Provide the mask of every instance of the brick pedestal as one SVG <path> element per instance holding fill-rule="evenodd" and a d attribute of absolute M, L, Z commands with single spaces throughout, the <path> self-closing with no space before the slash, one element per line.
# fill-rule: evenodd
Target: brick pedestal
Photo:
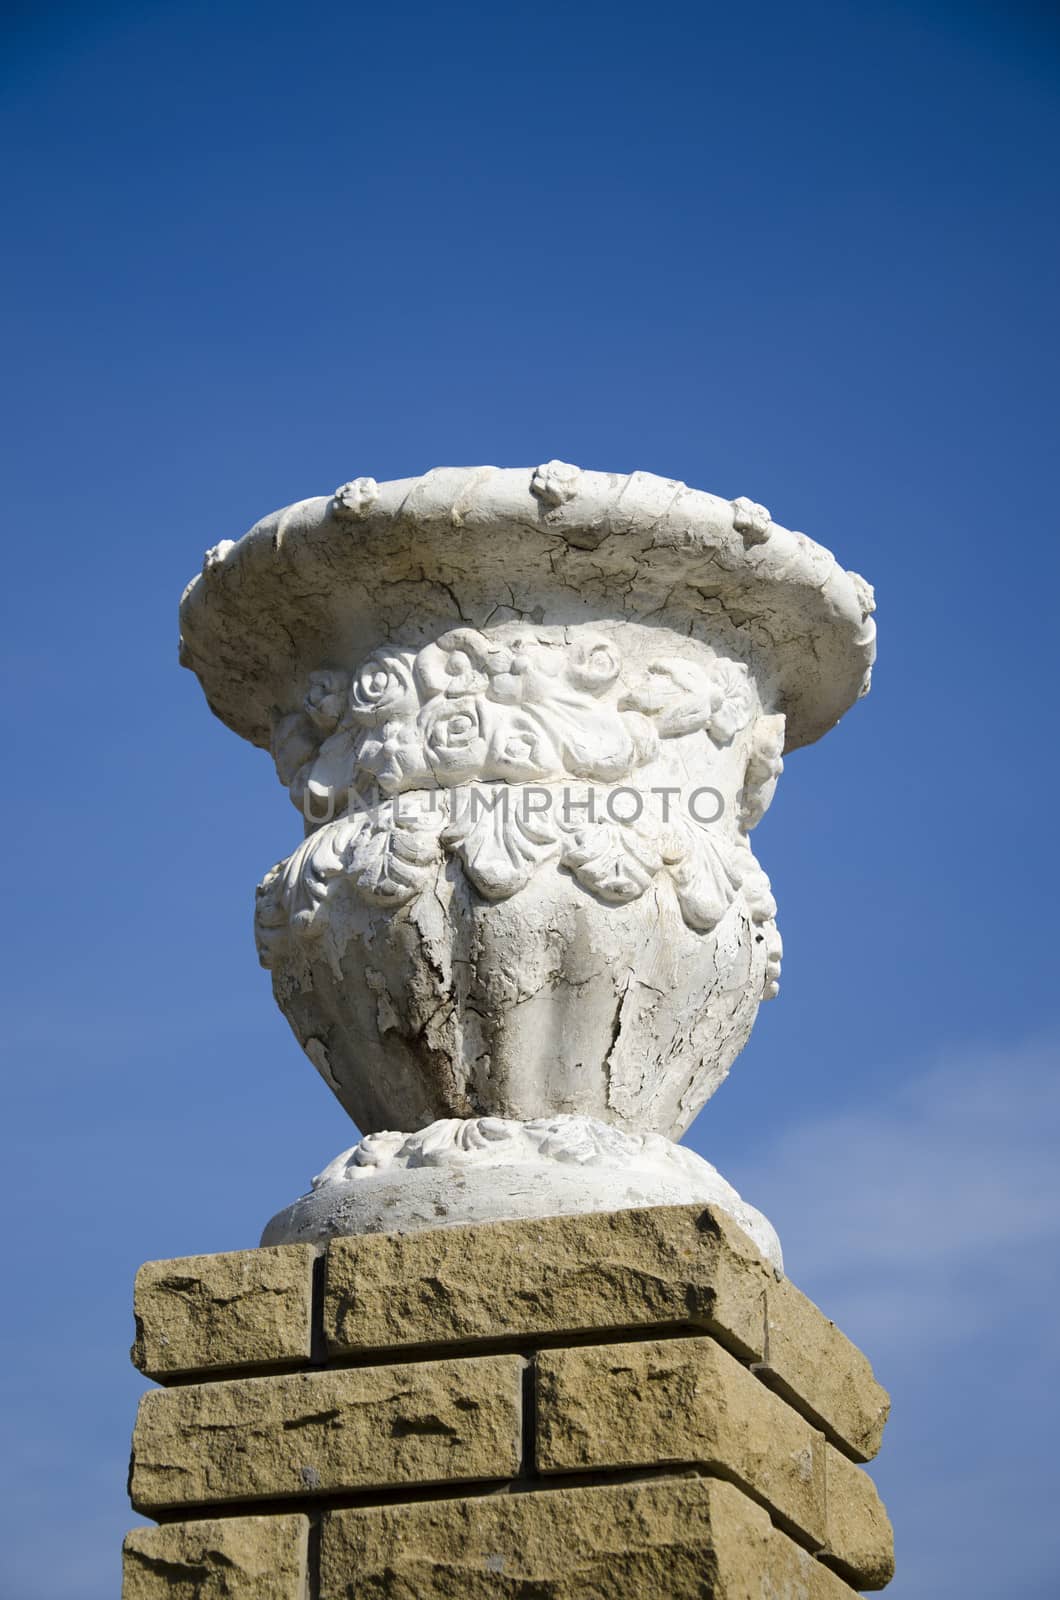
<path fill-rule="evenodd" d="M 161 1524 L 129 1533 L 125 1544 L 123 1600 L 490 1600 L 837 1599 L 886 1584 L 894 1570 L 890 1523 L 862 1463 L 877 1452 L 889 1402 L 864 1357 L 789 1281 L 777 1276 L 723 1212 L 678 1207 L 336 1240 L 321 1250 L 299 1245 L 146 1264 L 137 1276 L 135 1364 L 162 1386 L 143 1396 L 135 1429 L 130 1487 L 134 1508 Z"/>

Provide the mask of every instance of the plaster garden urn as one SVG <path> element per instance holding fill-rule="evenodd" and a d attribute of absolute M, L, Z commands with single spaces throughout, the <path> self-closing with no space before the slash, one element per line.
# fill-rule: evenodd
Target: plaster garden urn
<path fill-rule="evenodd" d="M 647 473 L 603 474 L 554 461 L 533 469 L 437 469 L 419 478 L 379 484 L 366 476 L 266 517 L 238 541 L 216 545 L 182 598 L 182 661 L 197 674 L 212 710 L 237 733 L 269 751 L 304 825 L 305 839 L 258 887 L 257 942 L 278 1003 L 309 1058 L 365 1136 L 266 1228 L 264 1243 L 521 1216 L 703 1200 L 727 1207 L 778 1265 L 776 1233 L 705 1160 L 675 1143 L 726 1076 L 764 1001 L 777 993 L 782 948 L 769 881 L 751 850 L 750 833 L 771 802 L 785 752 L 819 739 L 866 689 L 875 646 L 871 587 L 807 537 L 777 525 L 761 504 L 723 499 Z"/>

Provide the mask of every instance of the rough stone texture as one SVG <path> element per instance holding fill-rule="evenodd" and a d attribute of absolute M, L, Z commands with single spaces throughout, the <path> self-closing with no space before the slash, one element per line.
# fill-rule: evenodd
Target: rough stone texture
<path fill-rule="evenodd" d="M 766 1513 L 730 1484 L 702 1478 L 674 1478 L 645 1483 L 581 1488 L 344 1511 L 327 1516 L 323 1531 L 320 1600 L 714 1600 L 851 1600 L 853 1591 L 772 1525 Z"/>
<path fill-rule="evenodd" d="M 134 1363 L 143 1373 L 162 1381 L 179 1374 L 304 1362 L 310 1357 L 313 1251 L 308 1245 L 275 1248 L 148 1262 L 138 1270 L 134 1292 L 136 1339 L 132 1353 Z"/>
<path fill-rule="evenodd" d="M 816 1550 L 826 1545 L 825 1440 L 710 1338 L 683 1338 L 541 1352 L 537 1358 L 536 1466 L 543 1473 L 583 1472 L 694 1463 L 729 1476 L 771 1508 L 781 1522 Z"/>
<path fill-rule="evenodd" d="M 849 1458 L 876 1449 L 887 1403 L 864 1358 L 814 1306 L 768 1264 L 723 1208 L 675 1206 L 331 1240 L 315 1270 L 310 1246 L 149 1263 L 138 1280 L 139 1362 L 174 1382 L 143 1397 L 135 1437 L 130 1489 L 137 1510 L 175 1520 L 128 1536 L 124 1600 L 429 1600 L 433 1597 L 562 1600 L 837 1600 L 887 1584 L 894 1570 L 891 1527 L 871 1479 Z M 267 1367 L 274 1357 L 307 1370 L 228 1373 L 229 1366 Z M 190 1383 L 195 1362 L 209 1381 Z M 309 1366 L 322 1358 L 355 1366 Z"/>
<path fill-rule="evenodd" d="M 306 1600 L 308 1519 L 300 1515 L 223 1518 L 134 1529 L 124 1541 L 122 1600 Z"/>
<path fill-rule="evenodd" d="M 769 1507 L 778 1520 L 816 1551 L 827 1551 L 836 1570 L 859 1587 L 882 1587 L 893 1575 L 893 1535 L 872 1480 L 710 1338 L 686 1338 L 541 1352 L 537 1357 L 536 1465 L 544 1473 L 597 1471 L 694 1463 L 729 1476 Z"/>
<path fill-rule="evenodd" d="M 826 1495 L 827 1559 L 842 1576 L 859 1588 L 873 1590 L 883 1588 L 894 1577 L 895 1565 L 892 1527 L 873 1480 L 864 1472 L 850 1463 L 833 1448 L 826 1451 L 825 1491 Z"/>
<path fill-rule="evenodd" d="M 142 1398 L 134 1436 L 130 1491 L 135 1509 L 148 1514 L 158 1510 L 457 1481 L 508 1479 L 518 1474 L 521 1455 L 521 1391 L 524 1363 L 517 1355 L 488 1357 L 242 1379 L 152 1391 Z"/>
<path fill-rule="evenodd" d="M 768 1288 L 765 1351 L 759 1374 L 788 1401 L 804 1411 L 856 1460 L 867 1461 L 878 1453 L 890 1405 L 889 1396 L 875 1378 L 867 1357 L 788 1279 L 773 1279 Z"/>
<path fill-rule="evenodd" d="M 328 1245 L 324 1327 L 331 1356 L 502 1339 L 557 1340 L 565 1335 L 678 1325 L 704 1327 L 754 1367 L 760 1377 L 856 1460 L 867 1460 L 877 1452 L 889 1402 L 865 1357 L 789 1280 L 779 1278 L 725 1209 L 695 1205 L 639 1209 L 396 1234 L 361 1235 L 336 1239 Z M 146 1263 L 137 1275 L 135 1302 L 138 1331 L 132 1357 L 141 1370 L 163 1382 L 172 1376 L 294 1363 L 309 1358 L 313 1251 L 306 1245 Z"/>
<path fill-rule="evenodd" d="M 763 1360 L 764 1297 L 774 1278 L 748 1240 L 723 1211 L 694 1206 L 654 1208 L 437 1230 L 406 1235 L 382 1234 L 331 1240 L 326 1253 L 324 1328 L 329 1354 L 339 1355 L 504 1338 L 535 1339 L 667 1325 L 695 1325 L 713 1332 L 745 1359 Z"/>

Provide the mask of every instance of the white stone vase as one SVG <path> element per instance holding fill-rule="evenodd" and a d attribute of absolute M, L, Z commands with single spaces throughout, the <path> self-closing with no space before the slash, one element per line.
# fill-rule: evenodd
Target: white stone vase
<path fill-rule="evenodd" d="M 748 835 L 771 802 L 784 752 L 820 737 L 867 687 L 874 646 L 871 588 L 804 535 L 777 526 L 757 503 L 723 500 L 648 474 L 610 475 L 553 462 L 533 470 L 439 469 L 419 479 L 380 484 L 366 477 L 266 518 L 239 541 L 213 548 L 182 601 L 182 660 L 197 673 L 213 710 L 239 734 L 268 749 L 304 820 L 305 840 L 258 888 L 257 939 L 280 1006 L 312 1062 L 365 1133 L 467 1125 L 494 1135 L 441 1134 L 400 1163 L 339 1158 L 314 1191 L 313 1205 L 270 1226 L 273 1239 L 376 1226 L 426 1225 L 410 1198 L 423 1182 L 394 1175 L 431 1166 L 430 1218 L 459 1221 L 493 1213 L 468 1191 L 468 1171 L 489 1168 L 486 1189 L 517 1215 L 561 1188 L 556 1163 L 598 1173 L 601 1205 L 615 1205 L 614 1170 L 646 1164 L 626 1204 L 672 1195 L 643 1139 L 676 1140 L 722 1081 L 779 977 L 781 946 L 768 879 L 752 853 Z M 500 1139 L 495 1130 L 549 1122 L 571 1138 Z M 620 1156 L 598 1127 L 642 1142 Z M 592 1201 L 582 1191 L 553 1209 L 581 1209 Z M 704 1162 L 706 1188 L 728 1187 Z M 381 1197 L 374 1210 L 366 1165 Z"/>

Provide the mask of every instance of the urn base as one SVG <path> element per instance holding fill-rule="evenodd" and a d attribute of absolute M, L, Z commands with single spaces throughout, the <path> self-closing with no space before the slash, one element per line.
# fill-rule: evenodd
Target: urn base
<path fill-rule="evenodd" d="M 525 1122 L 499 1118 L 442 1119 L 415 1133 L 383 1132 L 371 1135 L 333 1160 L 314 1181 L 310 1191 L 280 1212 L 264 1228 L 262 1246 L 325 1241 L 332 1237 L 362 1233 L 405 1232 L 448 1226 L 561 1215 L 700 1203 L 716 1205 L 731 1215 L 775 1268 L 783 1269 L 779 1238 L 766 1216 L 744 1202 L 734 1188 L 705 1159 L 659 1135 L 631 1135 L 598 1120 L 580 1115 L 562 1115 Z"/>

